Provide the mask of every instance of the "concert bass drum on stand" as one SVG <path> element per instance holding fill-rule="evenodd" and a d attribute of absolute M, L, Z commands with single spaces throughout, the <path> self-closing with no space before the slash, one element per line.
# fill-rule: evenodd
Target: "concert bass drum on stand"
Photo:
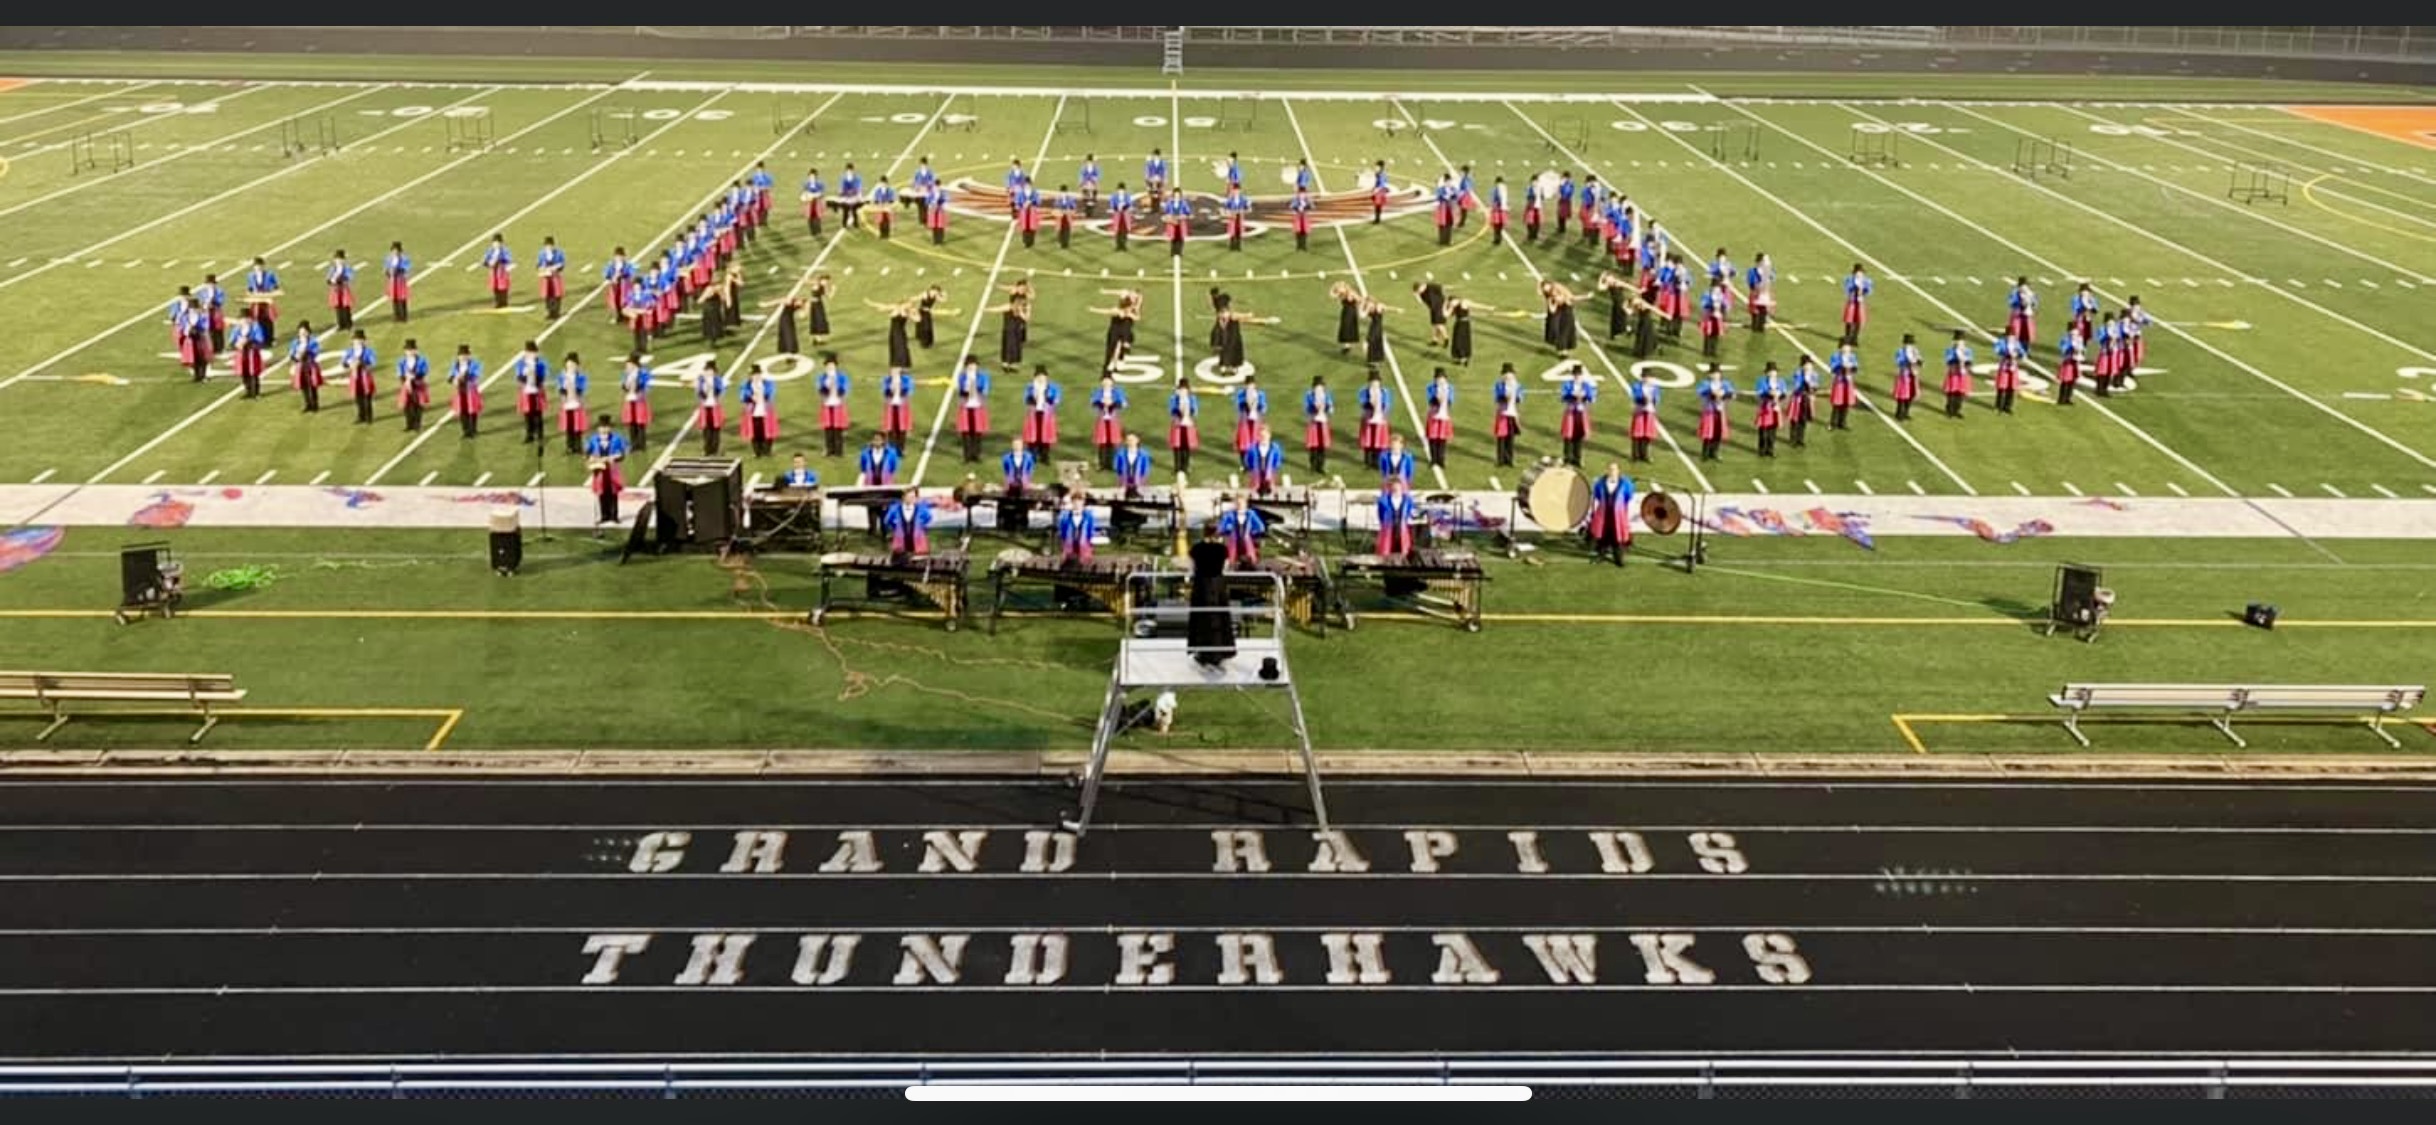
<path fill-rule="evenodd" d="M 1579 529 L 1589 518 L 1591 499 L 1589 483 L 1577 469 L 1552 460 L 1544 459 L 1522 475 L 1516 494 L 1517 507 L 1546 533 L 1567 534 Z"/>

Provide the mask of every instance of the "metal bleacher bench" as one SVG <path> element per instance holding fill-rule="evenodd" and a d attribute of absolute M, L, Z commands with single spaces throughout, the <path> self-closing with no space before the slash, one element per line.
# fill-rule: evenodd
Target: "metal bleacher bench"
<path fill-rule="evenodd" d="M 247 693 L 235 685 L 229 674 L 111 673 L 0 671 L 0 700 L 31 700 L 52 720 L 36 739 L 43 742 L 69 720 L 69 703 L 185 705 L 199 714 L 203 723 L 188 740 L 196 743 L 218 723 L 213 706 L 241 702 Z"/>
<path fill-rule="evenodd" d="M 2065 727 L 2084 748 L 2091 744 L 2079 727 L 2083 714 L 2100 711 L 2179 712 L 2202 717 L 2238 746 L 2248 745 L 2231 727 L 2235 716 L 2278 711 L 2334 719 L 2363 718 L 2371 731 L 2397 750 L 2402 744 L 2383 728 L 2386 720 L 2414 710 L 2425 698 L 2426 686 L 2347 685 L 2187 684 L 2125 684 L 2083 683 L 2066 685 L 2048 700 L 2065 712 Z"/>

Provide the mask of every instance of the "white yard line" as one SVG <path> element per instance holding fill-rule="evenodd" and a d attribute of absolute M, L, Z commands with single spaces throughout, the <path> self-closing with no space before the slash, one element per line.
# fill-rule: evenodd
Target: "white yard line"
<path fill-rule="evenodd" d="M 2322 168 L 2294 161 L 2273 152 L 2220 137 L 2207 137 L 2206 142 L 2259 160 L 2276 162 L 2298 172 L 2314 175 L 2334 176 L 2345 172 L 2342 168 Z M 2330 187 L 2315 187 L 2311 188 L 2318 194 L 2356 204 L 2420 226 L 2436 228 L 2436 219 L 2406 212 Z M 2429 202 L 2365 182 L 2351 181 L 2356 186 L 2426 207 Z M 2239 163 L 2232 158 L 2225 158 L 2230 163 Z"/>
<path fill-rule="evenodd" d="M 428 472 L 416 482 L 418 487 L 429 487 L 438 475 L 438 470 L 433 470 Z"/>
<path fill-rule="evenodd" d="M 42 484 L 56 474 L 56 468 L 47 468 L 33 478 L 29 483 L 36 484 Z"/>
<path fill-rule="evenodd" d="M 490 471 L 485 471 L 477 476 L 471 487 L 475 489 L 479 489 L 485 486 L 492 478 L 494 474 Z"/>
<path fill-rule="evenodd" d="M 308 481 L 308 486 L 319 486 L 331 475 L 327 469 L 319 472 Z"/>
<path fill-rule="evenodd" d="M 1673 428 L 1661 425 L 1660 438 L 1682 463 L 1703 493 L 1716 491 L 1696 461 L 1675 440 Z M 1401 100 L 1397 99 L 1392 104 L 1441 162 L 1444 171 L 1452 173 L 1457 167 L 1436 144 Z M 1590 350 L 1611 377 L 1618 392 L 1628 392 L 1632 384 L 1625 371 L 1617 366 L 1605 347 L 1594 343 Z M 1545 280 L 1545 276 L 1513 237 L 1508 237 L 1504 243 L 1537 283 Z M 1298 141 L 1302 141 L 1305 156 L 1317 163 L 1297 124 L 1296 131 Z M 1289 101 L 1287 110 L 1290 122 L 1294 121 Z"/>
<path fill-rule="evenodd" d="M 94 133 L 126 132 L 167 121 L 192 120 L 182 113 L 169 113 L 119 116 L 106 123 L 94 121 L 63 123 L 37 130 L 1 144 L 25 143 L 27 147 L 7 154 L 11 161 L 21 161 L 71 147 L 81 138 L 77 138 L 35 145 L 30 143 L 30 138 L 82 125 Z M 259 91 L 257 87 L 240 90 L 224 97 L 213 95 L 206 100 L 218 104 L 237 99 Z M 183 152 L 202 149 L 221 142 L 214 140 L 183 146 Z"/>
<path fill-rule="evenodd" d="M 494 232 L 508 228 L 557 197 L 637 151 L 635 146 L 629 146 L 592 165 L 487 229 Z M 365 479 L 363 487 L 372 487 L 446 426 L 436 425 L 425 429 Z M 723 95 L 716 95 L 654 129 L 641 139 L 652 139 L 682 123 L 695 120 L 698 114 L 718 101 Z M 480 234 L 445 254 L 428 266 L 427 270 L 443 268 L 443 263 L 470 253 L 487 241 L 488 234 Z M 564 316 L 545 327 L 537 342 L 570 318 Z M 586 308 L 595 292 L 571 306 L 562 305 L 562 310 Z M 443 423 L 456 417 L 451 394 L 451 407 L 442 418 Z M 500 364 L 503 373 L 508 365 Z"/>
<path fill-rule="evenodd" d="M 960 371 L 962 357 L 970 353 L 987 317 L 988 300 L 995 291 L 996 280 L 1016 239 L 1016 224 L 1010 220 L 991 268 L 985 276 L 965 338 L 950 360 Z M 907 480 L 910 485 L 919 486 L 935 450 L 937 438 L 954 409 L 955 397 L 952 384 L 941 393 L 939 407 L 917 463 Z M 1038 150 L 1027 168 L 1036 169 L 1047 159 L 1056 135 L 1056 122 L 1066 106 L 1066 98 L 1060 96 Z M 1173 185 L 1181 168 L 1171 157 L 1169 184 Z M 1007 372 L 1014 385 L 1020 386 L 1019 372 Z"/>
<path fill-rule="evenodd" d="M 230 141 L 280 124 L 295 117 L 325 112 L 347 102 L 390 88 L 385 84 L 372 87 L 303 109 L 275 120 L 227 134 L 214 140 L 176 150 L 168 155 L 148 159 L 124 169 L 119 175 L 154 167 L 181 159 L 205 150 L 209 146 Z M 83 179 L 39 196 L 0 209 L 0 218 L 98 184 L 120 182 L 116 177 Z M 177 115 L 161 115 L 165 119 Z"/>
<path fill-rule="evenodd" d="M 90 103 L 97 100 L 120 96 L 140 90 L 146 87 L 160 84 L 160 80 L 148 80 L 129 86 L 113 87 L 85 97 L 0 118 L 0 125 L 36 117 Z"/>
<path fill-rule="evenodd" d="M 253 483 L 258 486 L 268 484 L 277 474 L 277 469 L 264 471 Z"/>

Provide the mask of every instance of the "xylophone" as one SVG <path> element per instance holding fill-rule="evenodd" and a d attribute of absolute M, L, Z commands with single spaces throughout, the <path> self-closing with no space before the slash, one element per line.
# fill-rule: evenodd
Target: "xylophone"
<path fill-rule="evenodd" d="M 865 529 L 872 540 L 883 540 L 882 512 L 901 497 L 903 486 L 889 485 L 866 486 L 856 485 L 832 487 L 825 490 L 825 499 L 837 514 L 837 525 L 831 529 L 842 537 L 846 530 L 845 511 L 858 508 L 865 514 Z"/>
<path fill-rule="evenodd" d="M 1315 554 L 1303 553 L 1292 555 L 1265 556 L 1250 565 L 1229 568 L 1227 592 L 1230 597 L 1250 595 L 1256 600 L 1265 599 L 1274 588 L 1266 576 L 1273 575 L 1283 579 L 1287 594 L 1284 609 L 1287 619 L 1298 625 L 1313 628 L 1325 636 L 1327 612 L 1343 613 L 1327 564 Z"/>
<path fill-rule="evenodd" d="M 1056 556 L 1036 554 L 1028 550 L 1014 549 L 1001 552 L 991 567 L 993 602 L 989 617 L 989 634 L 996 636 L 998 621 L 1008 603 L 1012 589 L 1019 585 L 1048 586 L 1052 592 L 1052 602 L 1060 609 L 1075 608 L 1077 603 L 1094 603 L 1123 619 L 1132 606 L 1131 576 L 1155 569 L 1149 556 L 1101 553 L 1088 562 L 1061 563 Z"/>
<path fill-rule="evenodd" d="M 921 556 L 875 555 L 841 552 L 822 555 L 820 562 L 821 597 L 819 605 L 808 617 L 813 625 L 823 624 L 831 609 L 841 604 L 875 607 L 905 606 L 917 596 L 937 607 L 945 616 L 948 631 L 958 630 L 966 614 L 968 557 L 963 551 L 945 551 Z M 835 587 L 837 579 L 863 577 L 868 585 L 862 597 L 838 597 Z"/>
<path fill-rule="evenodd" d="M 1418 550 L 1407 555 L 1386 557 L 1370 554 L 1347 555 L 1338 562 L 1339 576 L 1348 582 L 1377 582 L 1388 599 L 1403 602 L 1419 614 L 1453 621 L 1472 633 L 1482 628 L 1482 585 L 1487 578 L 1474 551 Z M 1351 613 L 1346 613 L 1347 627 L 1352 627 Z"/>

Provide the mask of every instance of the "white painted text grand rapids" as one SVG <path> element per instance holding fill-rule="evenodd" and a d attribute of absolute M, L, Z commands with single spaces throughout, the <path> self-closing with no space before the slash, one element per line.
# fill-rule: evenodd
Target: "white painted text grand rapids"
<path fill-rule="evenodd" d="M 622 841 L 621 868 L 643 887 L 667 879 L 765 879 L 774 893 L 853 903 L 840 917 L 887 919 L 891 924 L 592 931 L 568 952 L 568 975 L 598 989 L 1040 990 L 1589 990 L 1681 987 L 1771 989 L 1812 984 L 1814 969 L 1792 932 L 1630 919 L 1616 893 L 1635 876 L 1729 879 L 1752 870 L 1743 845 L 1731 833 L 1412 828 L 1329 831 L 1161 826 L 1094 834 L 1087 851 L 1072 833 L 1020 828 L 657 831 Z M 1480 879 L 1544 883 L 1550 922 L 1528 925 L 1467 925 L 1465 888 Z M 966 895 L 991 895 L 998 904 L 1039 902 L 1022 924 L 960 925 Z M 1302 923 L 1316 895 L 1325 924 L 1270 924 L 1264 894 L 1303 896 Z M 1325 921 L 1341 912 L 1360 924 Z"/>

